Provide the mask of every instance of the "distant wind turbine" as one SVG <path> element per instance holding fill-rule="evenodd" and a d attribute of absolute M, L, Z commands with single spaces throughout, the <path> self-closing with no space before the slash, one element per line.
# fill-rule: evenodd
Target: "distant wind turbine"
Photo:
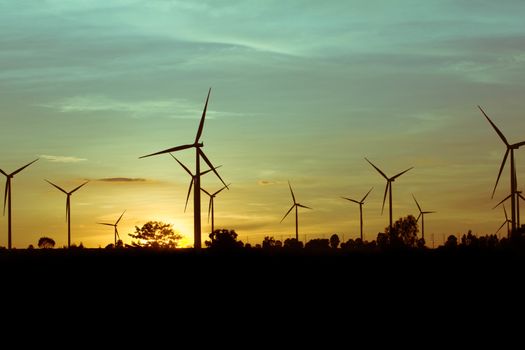
<path fill-rule="evenodd" d="M 510 230 L 509 223 L 511 223 L 511 220 L 509 220 L 506 210 L 505 206 L 503 205 L 504 212 L 505 216 L 505 220 L 501 226 L 498 229 L 495 234 L 497 234 L 506 223 L 507 225 L 508 237 L 510 237 L 511 232 Z"/>
<path fill-rule="evenodd" d="M 296 199 L 293 192 L 290 182 L 288 181 L 289 186 L 291 193 L 293 201 L 293 204 L 289 210 L 285 215 L 280 222 L 281 222 L 281 224 L 291 211 L 295 208 L 296 234 L 296 238 L 297 242 L 299 240 L 298 227 L 298 207 L 309 209 L 313 209 L 311 208 L 303 205 L 296 202 Z"/>
<path fill-rule="evenodd" d="M 411 167 L 403 171 L 392 177 L 388 177 L 377 167 L 370 161 L 365 157 L 365 160 L 371 165 L 387 180 L 387 184 L 385 190 L 381 213 L 383 213 L 387 194 L 388 191 L 389 197 L 389 225 L 390 231 L 392 228 L 393 219 L 392 212 L 392 184 L 395 180 L 395 179 L 399 177 L 410 170 L 414 168 L 412 167 Z"/>
<path fill-rule="evenodd" d="M 124 211 L 118 219 L 114 224 L 108 223 L 97 223 L 103 225 L 110 226 L 114 227 L 114 247 L 118 246 L 117 245 L 117 237 L 120 241 L 120 236 L 119 236 L 117 227 L 119 222 L 123 216 L 126 211 L 125 209 Z"/>
<path fill-rule="evenodd" d="M 516 201 L 516 219 L 517 227 L 520 228 L 520 199 L 525 201 L 525 197 L 522 195 L 522 191 L 516 191 L 516 196 L 518 197 Z M 511 198 L 511 194 L 510 194 L 502 200 L 496 205 L 491 209 L 494 209 L 502 204 Z"/>
<path fill-rule="evenodd" d="M 507 158 L 510 152 L 510 182 L 511 212 L 512 232 L 516 231 L 516 201 L 517 183 L 515 161 L 514 154 L 514 150 L 519 148 L 524 145 L 525 145 L 525 141 L 519 142 L 520 143 L 509 144 L 506 138 L 503 134 L 491 120 L 488 116 L 480 106 L 477 106 L 483 114 L 499 136 L 505 145 L 507 149 L 500 167 L 498 175 L 493 191 L 491 199 L 493 198 L 502 172 L 505 166 Z"/>
<path fill-rule="evenodd" d="M 66 202 L 66 217 L 68 228 L 68 248 L 70 248 L 71 244 L 71 218 L 70 199 L 71 195 L 89 182 L 90 181 L 87 181 L 68 192 L 66 191 L 62 188 L 46 179 L 45 181 L 56 188 L 62 192 L 67 195 Z"/>
<path fill-rule="evenodd" d="M 360 213 L 360 237 L 362 242 L 363 240 L 363 216 L 362 207 L 366 198 L 373 189 L 373 186 L 365 195 L 362 199 L 363 200 L 359 201 L 350 198 L 344 197 L 342 197 L 342 198 L 347 200 L 358 204 L 359 205 Z"/>
<path fill-rule="evenodd" d="M 208 195 L 210 199 L 209 202 L 208 216 L 208 220 L 209 222 L 210 214 L 211 211 L 211 231 L 213 234 L 214 230 L 214 200 L 217 195 L 226 188 L 228 187 L 226 186 L 225 186 L 220 189 L 212 194 L 209 193 L 209 192 L 202 188 L 200 189 Z M 229 187 L 232 184 L 228 184 Z"/>
<path fill-rule="evenodd" d="M 202 150 L 203 143 L 199 141 L 202 134 L 209 98 L 211 91 L 210 87 L 206 100 L 204 108 L 198 129 L 194 143 L 174 147 L 161 151 L 143 156 L 138 158 L 142 158 L 193 148 L 195 148 L 196 154 L 196 161 L 195 166 L 196 166 L 194 182 L 195 188 L 199 189 L 201 188 L 200 183 L 200 158 L 202 157 L 209 167 L 217 176 L 226 187 L 225 183 L 215 169 L 215 168 Z M 201 202 L 200 191 L 194 191 L 194 248 L 199 249 L 201 248 Z"/>
<path fill-rule="evenodd" d="M 186 210 L 189 199 L 190 194 L 194 183 L 197 176 L 192 173 L 187 167 L 174 156 L 170 153 L 169 153 L 183 168 L 191 177 L 193 179 L 191 179 L 189 187 L 185 204 L 184 212 L 186 212 Z M 213 169 L 209 169 L 205 171 L 200 173 L 201 176 L 221 167 L 222 166 L 218 166 Z"/>
<path fill-rule="evenodd" d="M 424 241 L 424 215 L 426 214 L 437 213 L 434 211 L 422 211 L 421 207 L 417 201 L 414 195 L 412 193 L 412 195 L 417 206 L 419 211 L 419 214 L 417 218 L 416 223 L 421 217 L 422 223 L 422 238 Z"/>
<path fill-rule="evenodd" d="M 23 170 L 40 159 L 36 159 L 13 172 L 9 174 L 0 169 L 0 171 L 6 178 L 5 192 L 4 199 L 4 205 L 3 214 L 5 217 L 6 202 L 7 200 L 8 214 L 8 249 L 12 249 L 12 217 L 11 206 L 12 202 L 11 191 L 11 181 L 14 176 L 15 175 Z"/>

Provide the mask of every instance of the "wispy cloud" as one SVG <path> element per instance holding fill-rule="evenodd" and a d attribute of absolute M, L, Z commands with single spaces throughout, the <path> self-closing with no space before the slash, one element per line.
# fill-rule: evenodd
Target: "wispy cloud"
<path fill-rule="evenodd" d="M 196 104 L 184 99 L 163 99 L 153 100 L 131 101 L 118 100 L 102 95 L 84 95 L 78 96 L 70 97 L 54 102 L 43 104 L 44 107 L 55 109 L 63 113 L 86 112 L 119 112 L 127 114 L 134 117 L 163 116 L 186 119 L 201 118 L 203 104 Z M 211 119 L 218 117 L 238 115 L 235 113 L 214 111 L 209 109 L 206 116 Z"/>
<path fill-rule="evenodd" d="M 268 180 L 258 180 L 258 185 L 264 186 L 276 184 L 276 182 Z"/>
<path fill-rule="evenodd" d="M 95 180 L 98 181 L 102 182 L 123 183 L 141 182 L 145 182 L 148 181 L 144 178 L 137 178 L 119 177 L 115 177 L 111 178 L 102 178 Z"/>
<path fill-rule="evenodd" d="M 45 155 L 39 155 L 41 156 L 39 157 L 52 162 L 65 163 L 75 163 L 83 161 L 87 161 L 88 160 L 84 158 L 80 158 L 72 156 L 65 156 Z"/>

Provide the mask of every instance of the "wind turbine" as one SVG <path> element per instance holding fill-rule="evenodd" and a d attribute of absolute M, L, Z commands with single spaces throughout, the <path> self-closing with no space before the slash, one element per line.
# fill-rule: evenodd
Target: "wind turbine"
<path fill-rule="evenodd" d="M 363 200 L 359 201 L 350 198 L 344 197 L 342 197 L 342 198 L 347 200 L 358 204 L 360 209 L 360 237 L 362 242 L 363 240 L 363 218 L 362 207 L 366 198 L 373 189 L 373 186 L 366 194 L 362 199 Z"/>
<path fill-rule="evenodd" d="M 124 210 L 124 211 L 118 219 L 114 224 L 108 223 L 97 223 L 103 225 L 110 226 L 114 227 L 114 247 L 118 246 L 117 245 L 117 236 L 120 241 L 120 236 L 119 236 L 117 227 L 119 222 L 123 216 L 126 210 Z"/>
<path fill-rule="evenodd" d="M 47 182 L 62 192 L 67 195 L 66 202 L 66 218 L 68 226 L 68 248 L 70 248 L 71 244 L 71 216 L 70 203 L 70 199 L 71 195 L 89 182 L 90 181 L 87 181 L 68 192 L 66 191 L 62 188 L 46 179 L 45 181 Z"/>
<path fill-rule="evenodd" d="M 411 167 L 403 171 L 392 177 L 388 177 L 377 167 L 370 161 L 365 157 L 365 160 L 371 165 L 387 180 L 387 184 L 385 190 L 381 213 L 383 214 L 384 207 L 387 194 L 388 191 L 389 195 L 389 225 L 390 231 L 392 228 L 392 184 L 395 180 L 395 179 L 399 177 L 410 170 L 414 168 L 412 167 Z"/>
<path fill-rule="evenodd" d="M 208 102 L 211 91 L 210 87 L 206 100 L 204 108 L 198 129 L 194 143 L 174 147 L 161 151 L 143 156 L 138 158 L 142 158 L 193 148 L 195 148 L 196 154 L 196 161 L 195 166 L 196 166 L 194 182 L 195 188 L 199 189 L 201 188 L 200 183 L 200 158 L 202 157 L 207 164 L 217 176 L 226 187 L 226 185 L 209 160 L 200 147 L 203 147 L 203 143 L 199 141 L 202 134 L 205 118 Z M 194 191 L 194 248 L 199 249 L 201 248 L 201 210 L 200 191 Z"/>
<path fill-rule="evenodd" d="M 303 205 L 296 202 L 296 199 L 293 192 L 290 182 L 288 181 L 289 186 L 291 193 L 293 201 L 293 205 L 291 207 L 285 215 L 280 222 L 281 222 L 281 224 L 291 211 L 295 208 L 295 212 L 296 230 L 296 240 L 298 241 L 299 236 L 298 233 L 298 207 L 309 209 L 313 209 L 311 208 Z"/>
<path fill-rule="evenodd" d="M 211 221 L 212 219 L 211 226 L 211 231 L 213 234 L 214 230 L 214 199 L 216 196 L 217 195 L 226 188 L 228 187 L 226 185 L 219 190 L 211 194 L 209 192 L 202 188 L 200 189 L 208 195 L 210 199 L 209 204 L 208 216 L 208 220 L 209 222 L 210 212 L 211 210 Z M 229 187 L 232 184 L 228 184 Z"/>
<path fill-rule="evenodd" d="M 418 208 L 420 213 L 418 217 L 417 218 L 416 222 L 420 220 L 418 219 L 421 218 L 422 222 L 422 238 L 424 241 L 424 215 L 426 214 L 437 213 L 434 211 L 422 211 L 421 207 L 417 201 L 414 195 L 412 194 L 413 197 Z"/>
<path fill-rule="evenodd" d="M 20 172 L 26 168 L 30 165 L 39 160 L 38 158 L 33 161 L 27 164 L 13 172 L 9 174 L 0 169 L 0 171 L 6 178 L 5 192 L 4 199 L 4 205 L 3 214 L 5 217 L 6 202 L 7 200 L 8 214 L 8 249 L 12 249 L 12 219 L 11 206 L 12 202 L 11 191 L 11 181 L 14 176 L 15 175 Z"/>
<path fill-rule="evenodd" d="M 169 153 L 185 170 L 191 177 L 192 179 L 190 182 L 186 200 L 184 212 L 186 211 L 187 206 L 192 188 L 195 181 L 196 175 L 195 175 L 182 163 L 174 156 L 170 153 Z M 205 171 L 200 173 L 201 176 L 213 171 L 213 169 L 209 169 Z M 221 167 L 222 166 L 218 166 L 214 168 L 217 169 Z"/>
<path fill-rule="evenodd" d="M 511 220 L 509 220 L 506 210 L 505 206 L 503 205 L 504 212 L 505 216 L 505 221 L 503 223 L 498 229 L 495 234 L 497 234 L 505 224 L 507 224 L 508 236 L 509 238 L 511 232 L 509 227 L 509 223 L 511 223 Z"/>
<path fill-rule="evenodd" d="M 483 114 L 499 136 L 507 148 L 502 162 L 500 168 L 496 182 L 493 191 L 491 199 L 493 198 L 502 172 L 504 168 L 507 158 L 510 152 L 510 183 L 511 189 L 510 193 L 511 199 L 511 210 L 512 232 L 516 231 L 516 196 L 517 186 L 516 171 L 514 154 L 514 150 L 524 145 L 525 145 L 525 141 L 519 142 L 520 143 L 509 144 L 506 138 L 503 134 L 491 120 L 488 116 L 480 106 L 477 106 Z"/>
<path fill-rule="evenodd" d="M 518 197 L 516 201 L 516 218 L 517 228 L 520 228 L 520 199 L 525 201 L 525 197 L 522 195 L 522 191 L 516 191 L 515 195 Z M 511 194 L 510 194 L 502 200 L 496 205 L 491 209 L 494 209 L 506 201 L 511 198 Z"/>

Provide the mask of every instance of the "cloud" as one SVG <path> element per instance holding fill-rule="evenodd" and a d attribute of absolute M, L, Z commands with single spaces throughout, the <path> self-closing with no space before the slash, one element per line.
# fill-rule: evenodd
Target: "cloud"
<path fill-rule="evenodd" d="M 105 182 L 109 182 L 116 183 L 114 182 L 121 183 L 142 182 L 146 182 L 147 180 L 143 178 L 138 178 L 118 177 L 114 177 L 112 178 L 104 178 L 98 179 L 95 181 Z"/>
<path fill-rule="evenodd" d="M 276 182 L 268 180 L 258 180 L 257 184 L 263 186 L 276 184 Z"/>
<path fill-rule="evenodd" d="M 40 155 L 40 157 L 47 160 L 52 162 L 65 163 L 75 163 L 83 161 L 85 161 L 88 159 L 82 158 L 80 158 L 72 156 L 65 156 L 45 155 Z"/>

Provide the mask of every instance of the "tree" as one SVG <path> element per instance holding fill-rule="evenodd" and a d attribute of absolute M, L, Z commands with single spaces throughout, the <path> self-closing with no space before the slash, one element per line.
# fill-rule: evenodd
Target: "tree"
<path fill-rule="evenodd" d="M 334 249 L 337 249 L 340 243 L 340 239 L 338 235 L 337 234 L 333 234 L 330 238 L 330 247 Z"/>
<path fill-rule="evenodd" d="M 305 249 L 320 250 L 328 250 L 330 247 L 330 243 L 328 239 L 326 239 L 316 238 L 309 241 L 305 244 Z"/>
<path fill-rule="evenodd" d="M 283 248 L 294 249 L 304 248 L 303 247 L 303 242 L 296 240 L 298 239 L 292 238 L 287 238 L 284 242 Z"/>
<path fill-rule="evenodd" d="M 416 247 L 418 238 L 417 234 L 419 231 L 417 222 L 416 218 L 412 215 L 408 215 L 407 217 L 403 217 L 398 219 L 392 226 L 392 231 L 389 226 L 384 230 L 388 236 L 390 246 L 399 246 Z"/>
<path fill-rule="evenodd" d="M 265 236 L 263 241 L 262 244 L 262 248 L 265 249 L 270 249 L 275 247 L 276 246 L 276 242 L 274 238 L 275 237 Z"/>
<path fill-rule="evenodd" d="M 44 249 L 54 248 L 55 244 L 55 242 L 52 238 L 46 237 L 41 237 L 38 242 L 38 247 Z"/>
<path fill-rule="evenodd" d="M 211 241 L 205 241 L 205 245 L 210 248 L 221 249 L 231 249 L 243 247 L 243 243 L 241 241 L 237 241 L 238 234 L 233 230 L 222 229 L 218 229 L 213 232 L 209 234 Z"/>
<path fill-rule="evenodd" d="M 149 221 L 141 227 L 135 226 L 135 234 L 127 234 L 131 237 L 138 240 L 137 242 L 132 241 L 131 245 L 135 247 L 154 248 L 176 248 L 180 239 L 182 239 L 182 235 L 174 232 L 171 224 L 167 224 L 159 221 Z"/>

